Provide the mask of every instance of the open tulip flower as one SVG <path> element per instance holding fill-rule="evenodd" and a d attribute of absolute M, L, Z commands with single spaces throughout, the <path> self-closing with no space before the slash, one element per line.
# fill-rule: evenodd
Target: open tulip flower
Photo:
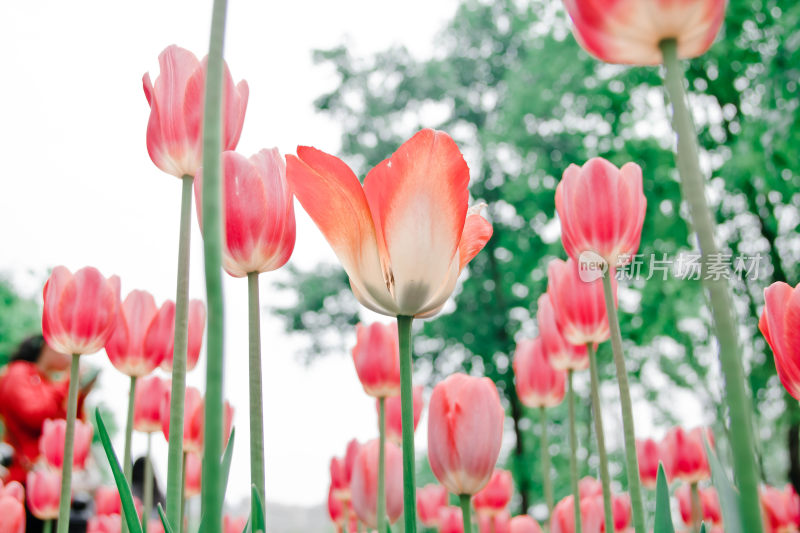
<path fill-rule="evenodd" d="M 507 470 L 496 469 L 485 487 L 474 495 L 472 502 L 475 509 L 478 515 L 494 515 L 503 512 L 508 506 L 513 494 L 513 480 L 511 472 Z"/>
<path fill-rule="evenodd" d="M 522 340 L 517 343 L 513 363 L 517 394 L 523 404 L 531 408 L 548 407 L 553 407 L 564 401 L 566 374 L 563 370 L 555 370 L 545 356 L 542 339 L 538 337 L 532 340 Z"/>
<path fill-rule="evenodd" d="M 160 359 L 160 368 L 168 373 L 172 371 L 175 329 L 175 303 L 168 299 L 162 305 L 147 331 L 145 341 L 145 350 L 149 357 Z M 193 299 L 188 302 L 188 336 L 186 370 L 191 371 L 198 362 L 202 345 L 206 319 L 206 307 L 202 300 Z"/>
<path fill-rule="evenodd" d="M 161 362 L 159 354 L 145 350 L 145 336 L 158 312 L 158 308 L 152 295 L 145 291 L 135 290 L 130 292 L 123 302 L 117 314 L 117 322 L 112 334 L 105 346 L 106 352 L 113 365 L 124 374 L 133 377 L 142 377 L 152 372 Z"/>
<path fill-rule="evenodd" d="M 133 426 L 135 430 L 144 433 L 152 433 L 161 431 L 161 405 L 163 397 L 169 394 L 169 382 L 157 376 L 153 375 L 144 378 L 138 382 L 135 392 L 134 411 L 134 417 Z"/>
<path fill-rule="evenodd" d="M 13 481 L 5 485 L 0 479 L 0 530 L 4 533 L 25 533 L 26 519 L 26 514 L 24 505 L 25 497 L 25 491 L 23 487 L 19 482 Z"/>
<path fill-rule="evenodd" d="M 644 486 L 650 489 L 655 489 L 656 485 L 659 465 L 661 458 L 661 452 L 659 443 L 652 439 L 638 440 L 636 446 L 640 478 Z"/>
<path fill-rule="evenodd" d="M 478 533 L 510 533 L 510 527 L 511 517 L 507 509 L 500 512 L 492 514 L 482 514 L 478 516 Z"/>
<path fill-rule="evenodd" d="M 417 133 L 392 155 L 369 172 L 362 187 L 353 171 L 339 159 L 311 147 L 298 147 L 297 156 L 287 155 L 287 176 L 297 198 L 325 236 L 348 274 L 354 295 L 366 308 L 388 316 L 431 317 L 439 312 L 453 291 L 461 269 L 484 247 L 492 232 L 491 224 L 479 214 L 468 209 L 469 169 L 454 141 L 444 132 L 426 129 Z"/>
<path fill-rule="evenodd" d="M 549 294 L 543 293 L 537 301 L 537 311 L 536 315 L 540 338 L 541 338 L 545 356 L 554 369 L 563 371 L 570 370 L 578 371 L 587 369 L 589 365 L 588 352 L 584 344 L 576 345 L 566 340 L 557 325 L 555 312 Z"/>
<path fill-rule="evenodd" d="M 438 528 L 439 533 L 464 533 L 464 529 L 462 511 L 458 506 L 444 506 L 439 511 L 439 530 Z"/>
<path fill-rule="evenodd" d="M 702 512 L 701 519 L 709 526 L 722 526 L 722 515 L 718 496 L 716 490 L 712 487 L 704 489 L 698 487 L 701 511 Z M 692 502 L 691 487 L 686 484 L 682 484 L 675 492 L 675 496 L 678 502 L 680 514 L 683 521 L 687 526 L 692 525 Z"/>
<path fill-rule="evenodd" d="M 674 427 L 665 437 L 661 445 L 665 472 L 670 480 L 679 479 L 690 484 L 705 480 L 710 479 L 710 469 L 704 445 L 704 438 L 708 440 L 709 446 L 713 446 L 714 442 L 713 436 L 708 428 L 695 428 L 688 432 L 679 427 Z"/>
<path fill-rule="evenodd" d="M 800 531 L 800 499 L 791 484 L 787 484 L 784 490 L 768 486 L 763 486 L 760 491 L 760 501 L 764 519 L 765 533 L 795 533 Z"/>
<path fill-rule="evenodd" d="M 425 527 L 432 528 L 439 528 L 439 511 L 448 505 L 448 494 L 446 488 L 437 484 L 429 484 L 417 490 L 417 510 L 421 524 Z"/>
<path fill-rule="evenodd" d="M 352 479 L 352 475 L 355 462 L 360 450 L 361 445 L 356 439 L 352 439 L 347 446 L 346 453 L 343 458 L 335 457 L 331 459 L 330 466 L 331 486 L 334 496 L 338 499 L 346 502 L 351 499 L 351 492 L 350 487 Z"/>
<path fill-rule="evenodd" d="M 520 515 L 512 518 L 509 524 L 509 533 L 542 533 L 542 529 L 536 520 L 527 515 Z"/>
<path fill-rule="evenodd" d="M 380 446 L 379 441 L 375 439 L 360 447 L 353 469 L 351 485 L 352 507 L 359 519 L 370 528 L 377 527 L 378 519 L 377 515 L 378 475 L 378 470 Z M 385 448 L 385 468 L 386 510 L 390 523 L 394 523 L 403 513 L 402 456 L 400 449 L 394 444 L 387 442 Z"/>
<path fill-rule="evenodd" d="M 647 65 L 661 64 L 662 56 L 659 44 L 666 39 L 676 39 L 680 58 L 691 58 L 701 55 L 707 51 L 717 34 L 724 18 L 726 0 L 695 0 L 687 1 L 653 0 L 563 0 L 566 8 L 574 23 L 574 33 L 582 47 L 601 60 L 612 63 Z"/>
<path fill-rule="evenodd" d="M 66 427 L 67 423 L 64 419 L 47 419 L 43 424 L 42 435 L 39 441 L 40 452 L 50 466 L 59 470 L 63 465 Z M 91 425 L 80 420 L 75 420 L 74 437 L 73 466 L 77 469 L 81 470 L 85 468 L 90 451 L 93 434 L 93 429 Z"/>
<path fill-rule="evenodd" d="M 57 518 L 59 509 L 60 495 L 61 476 L 60 472 L 54 470 L 43 468 L 37 468 L 28 472 L 26 482 L 27 491 L 26 498 L 27 504 L 31 514 L 40 520 L 53 520 Z"/>
<path fill-rule="evenodd" d="M 401 397 L 398 395 L 386 398 L 385 403 L 386 436 L 391 442 L 400 445 L 402 440 Z M 421 417 L 424 402 L 422 386 L 413 386 L 413 418 L 414 430 L 416 430 Z M 376 408 L 379 408 L 378 404 L 376 400 Z"/>
<path fill-rule="evenodd" d="M 785 389 L 796 399 L 800 400 L 800 292 L 783 282 L 775 282 L 765 290 L 765 304 L 759 322 L 759 327 L 773 352 L 777 372 Z"/>
<path fill-rule="evenodd" d="M 383 398 L 400 395 L 400 365 L 398 331 L 396 323 L 384 324 L 376 322 L 369 325 L 358 324 L 356 331 L 356 344 L 352 351 L 353 360 L 357 374 L 365 392 L 369 395 L 378 398 Z"/>

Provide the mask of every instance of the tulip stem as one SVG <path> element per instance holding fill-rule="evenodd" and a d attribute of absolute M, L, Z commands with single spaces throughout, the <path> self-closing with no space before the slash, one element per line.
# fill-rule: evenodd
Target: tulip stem
<path fill-rule="evenodd" d="M 144 507 L 143 514 L 144 518 L 142 522 L 143 532 L 147 533 L 147 525 L 151 515 L 153 495 L 153 477 L 151 455 L 152 433 L 147 433 L 147 449 L 145 457 L 144 498 Z"/>
<path fill-rule="evenodd" d="M 568 392 L 569 429 L 570 433 L 570 446 L 571 450 L 570 457 L 570 464 L 571 486 L 573 495 L 574 513 L 575 533 L 582 533 L 582 523 L 580 507 L 580 502 L 578 482 L 577 455 L 577 437 L 575 423 L 575 397 L 573 381 L 573 369 L 567 370 Z"/>
<path fill-rule="evenodd" d="M 725 383 L 729 412 L 730 443 L 733 454 L 734 470 L 739 490 L 739 502 L 744 530 L 754 533 L 763 531 L 759 500 L 754 440 L 752 429 L 751 399 L 746 390 L 744 374 L 730 289 L 725 277 L 708 277 L 704 275 L 715 331 L 719 344 L 719 356 Z M 684 199 L 688 205 L 692 224 L 699 242 L 704 274 L 710 257 L 719 256 L 714 237 L 714 223 L 705 195 L 705 182 L 700 168 L 696 132 L 686 99 L 683 70 L 677 54 L 677 42 L 672 38 L 661 42 L 665 71 L 665 86 L 673 108 L 673 127 L 677 136 L 677 164 L 681 180 L 681 188 Z"/>
<path fill-rule="evenodd" d="M 125 478 L 130 486 L 132 478 L 132 458 L 131 453 L 133 426 L 134 408 L 135 399 L 136 377 L 131 375 L 130 380 L 129 398 L 126 424 L 123 463 L 123 467 Z M 128 529 L 124 515 L 121 518 L 121 533 L 127 533 Z"/>
<path fill-rule="evenodd" d="M 405 533 L 416 533 L 416 519 L 415 474 L 414 430 L 413 417 L 412 363 L 411 332 L 413 316 L 397 316 L 399 339 L 401 385 L 401 412 L 403 465 L 404 513 Z"/>
<path fill-rule="evenodd" d="M 587 347 L 590 363 L 591 391 L 591 400 L 593 411 L 598 452 L 600 467 L 600 475 L 603 494 L 605 525 L 605 531 L 614 531 L 608 461 L 605 444 L 604 430 L 602 418 L 602 412 L 599 391 L 599 380 L 596 353 L 593 343 L 588 343 Z"/>
<path fill-rule="evenodd" d="M 182 469 L 181 492 L 180 496 L 181 498 L 181 511 L 180 522 L 181 526 L 176 530 L 178 533 L 182 533 L 184 530 L 185 521 L 186 505 L 186 479 L 187 471 L 186 473 L 187 457 L 188 453 L 184 452 L 182 458 Z"/>
<path fill-rule="evenodd" d="M 71 363 L 68 398 L 64 450 L 63 457 L 58 520 L 57 533 L 68 533 L 71 503 L 71 479 L 73 467 L 75 421 L 77 412 L 77 397 L 79 385 L 79 362 L 80 354 L 73 354 Z"/>
<path fill-rule="evenodd" d="M 542 467 L 543 473 L 543 482 L 546 502 L 548 509 L 548 518 L 552 516 L 554 501 L 551 476 L 550 455 L 548 442 L 547 419 L 547 414 L 545 406 L 540 406 L 541 430 Z"/>
<path fill-rule="evenodd" d="M 249 378 L 250 412 L 250 449 L 251 463 L 250 468 L 251 484 L 255 486 L 259 493 L 262 501 L 265 501 L 264 433 L 263 422 L 262 373 L 261 358 L 260 311 L 258 272 L 252 272 L 247 274 L 248 282 L 249 337 Z"/>
<path fill-rule="evenodd" d="M 202 210 L 204 234 L 204 256 L 208 317 L 204 451 L 201 513 L 204 518 L 204 528 L 212 533 L 222 529 L 222 510 L 224 495 L 220 462 L 225 435 L 223 429 L 224 335 L 224 306 L 222 290 L 222 187 L 221 183 L 223 47 L 227 4 L 226 0 L 214 0 L 207 67 L 203 137 L 203 173 Z"/>
<path fill-rule="evenodd" d="M 51 533 L 52 531 L 52 525 L 53 521 L 51 520 L 45 520 L 43 526 L 43 533 Z"/>
<path fill-rule="evenodd" d="M 378 532 L 387 530 L 385 525 L 386 521 L 385 481 L 385 397 L 378 398 L 379 408 L 379 454 L 378 477 L 377 524 Z"/>
<path fill-rule="evenodd" d="M 459 496 L 459 500 L 460 506 L 462 510 L 463 524 L 463 533 L 471 533 L 472 529 L 470 502 L 471 496 L 467 494 L 463 494 Z"/>
<path fill-rule="evenodd" d="M 181 204 L 177 286 L 176 293 L 174 338 L 171 383 L 170 410 L 170 422 L 168 440 L 168 459 L 166 504 L 168 521 L 173 530 L 177 531 L 180 524 L 181 510 L 179 506 L 181 485 L 181 458 L 183 451 L 184 410 L 186 379 L 185 381 L 188 338 L 188 308 L 192 194 L 193 176 L 185 175 L 182 179 L 182 199 Z"/>
<path fill-rule="evenodd" d="M 700 497 L 697 483 L 690 483 L 691 503 L 691 513 L 692 529 L 695 533 L 699 533 L 700 531 L 702 519 L 702 514 Z"/>

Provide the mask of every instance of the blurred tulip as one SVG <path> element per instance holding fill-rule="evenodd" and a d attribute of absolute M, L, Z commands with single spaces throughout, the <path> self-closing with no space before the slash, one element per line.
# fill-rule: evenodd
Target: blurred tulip
<path fill-rule="evenodd" d="M 234 277 L 245 277 L 249 273 L 258 273 L 276 270 L 286 263 L 294 248 L 296 232 L 292 194 L 287 183 L 285 163 L 277 148 L 262 150 L 249 158 L 232 151 L 226 151 L 222 153 L 223 176 L 223 211 L 224 231 L 223 264 L 226 271 Z M 202 230 L 202 168 L 195 176 L 194 187 L 196 211 L 199 224 Z"/>
<path fill-rule="evenodd" d="M 628 494 L 612 495 L 612 514 L 615 533 L 620 533 L 627 532 L 631 524 L 632 514 L 632 510 L 630 498 Z M 602 506 L 602 496 L 599 500 L 600 505 Z"/>
<path fill-rule="evenodd" d="M 513 367 L 517 394 L 521 402 L 525 405 L 532 408 L 547 407 L 554 407 L 563 401 L 565 394 L 566 372 L 559 370 L 555 370 L 548 361 L 545 356 L 542 339 L 538 337 L 532 340 L 520 340 L 517 344 L 513 360 Z"/>
<path fill-rule="evenodd" d="M 424 487 L 418 489 L 416 494 L 417 498 L 417 510 L 421 524 L 425 527 L 430 528 L 437 528 L 439 525 L 439 511 L 448 506 L 448 494 L 446 488 L 437 484 L 429 484 Z"/>
<path fill-rule="evenodd" d="M 502 438 L 505 413 L 502 407 L 495 384 L 489 379 L 469 376 L 457 372 L 435 386 L 430 400 L 428 430 L 428 456 L 433 475 L 452 493 L 458 495 L 473 495 L 482 489 L 490 479 L 499 455 Z"/>
<path fill-rule="evenodd" d="M 43 422 L 42 435 L 39 441 L 40 452 L 51 466 L 57 469 L 62 467 L 64 460 L 64 452 L 66 425 L 66 420 L 62 419 L 53 420 L 48 419 Z M 91 425 L 80 420 L 75 420 L 73 462 L 74 468 L 81 470 L 85 468 L 90 451 L 93 434 L 93 429 Z"/>
<path fill-rule="evenodd" d="M 160 358 L 160 368 L 167 372 L 172 372 L 175 313 L 175 303 L 168 299 L 162 305 L 146 334 L 145 343 L 145 352 L 152 358 Z M 206 311 L 205 304 L 200 300 L 193 299 L 189 301 L 187 360 L 187 371 L 191 371 L 197 364 L 202 346 L 206 317 Z"/>
<path fill-rule="evenodd" d="M 151 111 L 147 128 L 147 149 L 151 159 L 160 170 L 177 177 L 195 176 L 202 163 L 202 129 L 207 58 L 200 62 L 193 53 L 172 44 L 159 54 L 160 73 L 153 85 L 148 72 L 143 75 L 143 88 Z M 234 150 L 241 134 L 249 93 L 248 84 L 243 80 L 235 87 L 228 66 L 224 65 L 223 83 L 222 150 Z"/>
<path fill-rule="evenodd" d="M 710 447 L 714 444 L 713 436 L 708 428 L 696 428 L 687 432 L 678 426 L 669 431 L 661 445 L 664 467 L 669 480 L 679 479 L 690 484 L 709 479 L 711 474 L 704 446 L 704 434 L 708 440 Z"/>
<path fill-rule="evenodd" d="M 610 334 L 605 304 L 602 280 L 582 281 L 578 268 L 578 263 L 571 258 L 566 261 L 555 259 L 548 264 L 548 282 L 547 293 L 550 297 L 558 326 L 567 342 L 578 345 L 585 345 L 589 343 L 601 343 L 607 340 Z M 612 287 L 616 300 L 616 278 L 611 276 Z"/>
<path fill-rule="evenodd" d="M 94 494 L 95 510 L 95 515 L 111 515 L 113 514 L 122 515 L 122 508 L 121 501 L 118 490 L 114 487 L 108 486 L 101 486 L 96 489 Z"/>
<path fill-rule="evenodd" d="M 564 171 L 562 179 L 556 189 L 555 202 L 562 229 L 562 243 L 569 257 L 581 265 L 587 251 L 604 258 L 608 271 L 613 273 L 617 266 L 625 265 L 631 261 L 639 246 L 647 203 L 642 188 L 642 171 L 638 164 L 628 163 L 619 168 L 603 158 L 592 158 L 581 167 L 572 164 Z"/>
<path fill-rule="evenodd" d="M 602 484 L 600 480 L 590 476 L 586 476 L 580 480 L 578 484 L 579 494 L 579 498 L 582 500 L 588 498 L 593 498 L 599 496 L 603 496 Z"/>
<path fill-rule="evenodd" d="M 398 445 L 401 445 L 402 439 L 401 399 L 398 395 L 386 398 L 385 405 L 386 438 Z M 417 427 L 422 413 L 424 403 L 422 386 L 415 386 L 413 389 L 413 417 L 414 431 Z M 379 400 L 376 400 L 376 408 L 379 409 Z"/>
<path fill-rule="evenodd" d="M 158 311 L 153 295 L 145 291 L 135 290 L 129 293 L 120 307 L 116 320 L 116 325 L 111 336 L 105 344 L 105 349 L 110 361 L 120 372 L 133 377 L 142 377 L 152 372 L 161 362 L 160 354 L 145 350 L 145 336 Z"/>
<path fill-rule="evenodd" d="M 134 429 L 140 432 L 147 433 L 152 433 L 161 431 L 161 405 L 163 397 L 169 393 L 170 386 L 168 381 L 164 380 L 157 376 L 153 375 L 144 378 L 137 382 L 135 391 L 134 412 Z"/>
<path fill-rule="evenodd" d="M 472 503 L 478 515 L 491 515 L 498 514 L 506 509 L 513 495 L 513 480 L 511 472 L 507 470 L 496 469 L 492 474 L 490 479 L 486 486 L 473 496 Z"/>
<path fill-rule="evenodd" d="M 702 518 L 708 526 L 715 525 L 721 525 L 722 521 L 721 510 L 716 490 L 712 487 L 706 489 L 698 488 L 698 493 L 700 500 Z M 686 525 L 692 525 L 692 503 L 691 488 L 689 484 L 682 484 L 675 492 L 675 496 L 678 502 L 680 514 L 683 521 Z"/>
<path fill-rule="evenodd" d="M 800 350 L 800 292 L 783 282 L 776 282 L 769 286 L 764 293 L 765 304 L 759 322 L 759 328 L 773 351 L 775 364 L 778 374 L 785 389 L 796 399 L 800 400 Z"/>
<path fill-rule="evenodd" d="M 558 327 L 554 309 L 549 294 L 544 293 L 538 299 L 536 316 L 545 356 L 554 369 L 563 371 L 570 370 L 578 371 L 587 369 L 589 365 L 588 351 L 585 345 L 573 345 L 565 339 Z"/>
<path fill-rule="evenodd" d="M 86 533 L 120 533 L 121 529 L 121 516 L 117 514 L 112 515 L 99 515 L 89 518 L 87 526 Z"/>
<path fill-rule="evenodd" d="M 58 352 L 66 354 L 90 354 L 98 351 L 105 345 L 116 325 L 116 318 L 120 304 L 120 283 L 117 275 L 106 279 L 96 268 L 86 267 L 72 274 L 65 266 L 57 266 L 53 270 L 44 287 L 42 325 L 43 335 L 48 345 Z"/>
<path fill-rule="evenodd" d="M 152 519 L 147 522 L 147 533 L 165 533 L 162 522 L 161 522 L 160 518 L 155 518 L 157 519 Z M 243 527 L 236 533 L 242 533 L 244 525 Z M 226 529 L 224 533 L 229 533 Z"/>
<path fill-rule="evenodd" d="M 352 351 L 353 360 L 358 377 L 366 393 L 371 396 L 376 398 L 400 395 L 400 379 L 398 331 L 396 323 L 388 324 L 374 323 L 367 326 L 358 323 L 356 344 Z"/>
<path fill-rule="evenodd" d="M 661 460 L 660 445 L 652 439 L 646 439 L 636 441 L 636 447 L 640 478 L 643 485 L 649 489 L 654 490 L 656 485 L 659 464 Z"/>
<path fill-rule="evenodd" d="M 375 439 L 361 446 L 354 465 L 351 484 L 352 502 L 352 507 L 359 520 L 371 528 L 375 528 L 377 524 L 378 464 L 380 448 L 379 440 Z M 403 512 L 402 455 L 400 448 L 387 441 L 385 448 L 385 484 L 386 510 L 390 524 L 394 523 Z"/>
<path fill-rule="evenodd" d="M 204 411 L 205 407 L 204 400 L 199 390 L 194 387 L 186 387 L 184 410 L 184 429 L 183 452 L 202 455 L 204 430 Z M 160 414 L 161 418 L 161 428 L 165 438 L 169 440 L 170 412 L 170 400 L 171 394 L 168 388 L 162 397 Z M 226 400 L 224 406 L 224 418 L 225 446 L 229 438 L 232 426 L 233 409 Z"/>
<path fill-rule="evenodd" d="M 60 471 L 45 469 L 35 469 L 28 472 L 26 481 L 27 495 L 27 504 L 31 514 L 40 520 L 53 520 L 58 517 L 60 497 L 61 475 Z"/>
<path fill-rule="evenodd" d="M 564 0 L 564 4 L 574 23 L 574 33 L 581 46 L 592 55 L 605 62 L 644 65 L 658 65 L 663 61 L 659 44 L 665 39 L 677 40 L 679 58 L 692 58 L 703 54 L 708 50 L 719 30 L 724 18 L 726 0 L 667 1 L 663 0 Z"/>
<path fill-rule="evenodd" d="M 453 291 L 461 270 L 485 245 L 492 233 L 491 224 L 475 210 L 468 210 L 468 195 L 469 170 L 455 142 L 444 132 L 424 129 L 400 146 L 396 152 L 369 172 L 362 187 L 354 173 L 339 159 L 311 147 L 298 147 L 298 156 L 287 155 L 287 176 L 297 198 L 328 240 L 348 275 L 354 295 L 367 308 L 385 315 L 427 317 L 437 315 Z"/>
<path fill-rule="evenodd" d="M 186 457 L 185 490 L 185 497 L 188 499 L 200 495 L 201 491 L 202 467 L 202 462 L 199 456 L 195 453 L 189 453 Z"/>
<path fill-rule="evenodd" d="M 483 514 L 478 516 L 478 529 L 479 533 L 510 533 L 510 513 L 506 510 L 493 514 Z"/>
<path fill-rule="evenodd" d="M 223 533 L 243 533 L 247 524 L 247 517 L 233 517 L 225 515 L 223 519 Z M 151 533 L 149 529 L 147 533 Z"/>
<path fill-rule="evenodd" d="M 787 484 L 782 491 L 773 487 L 763 486 L 760 491 L 760 498 L 764 519 L 765 533 L 795 533 L 800 531 L 800 499 L 791 484 Z"/>
<path fill-rule="evenodd" d="M 589 498 L 581 499 L 580 504 L 582 533 L 600 533 L 604 531 L 604 512 L 603 508 L 602 497 Z M 554 509 L 551 521 L 551 533 L 575 533 L 575 526 L 574 501 L 573 496 L 569 495 L 558 503 Z"/>
<path fill-rule="evenodd" d="M 538 522 L 528 515 L 521 515 L 511 518 L 509 529 L 510 533 L 542 533 L 542 530 Z"/>
<path fill-rule="evenodd" d="M 344 506 L 348 504 L 335 496 L 332 484 L 329 488 L 327 504 L 328 502 L 328 514 L 333 524 L 338 526 L 342 524 L 344 520 Z"/>
<path fill-rule="evenodd" d="M 351 483 L 353 470 L 361 445 L 356 439 L 352 439 L 348 444 L 345 457 L 341 458 L 335 457 L 331 459 L 330 467 L 331 485 L 335 497 L 343 501 L 349 501 L 351 497 L 350 485 Z"/>
<path fill-rule="evenodd" d="M 25 495 L 24 489 L 20 483 L 13 481 L 5 485 L 0 479 L 0 531 L 3 533 L 24 533 L 26 524 L 26 514 L 24 505 Z"/>
<path fill-rule="evenodd" d="M 438 519 L 439 525 L 439 533 L 464 533 L 463 520 L 463 514 L 461 509 L 457 506 L 446 506 L 439 509 L 439 515 Z"/>

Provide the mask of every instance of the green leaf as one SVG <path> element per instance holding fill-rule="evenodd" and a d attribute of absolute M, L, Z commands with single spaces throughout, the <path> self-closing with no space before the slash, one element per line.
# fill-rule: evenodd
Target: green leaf
<path fill-rule="evenodd" d="M 157 506 L 158 513 L 164 528 L 165 533 L 172 533 L 172 529 L 166 517 L 160 502 Z"/>
<path fill-rule="evenodd" d="M 705 522 L 702 522 L 701 524 L 700 533 L 706 533 L 706 527 Z"/>
<path fill-rule="evenodd" d="M 109 462 L 120 497 L 124 515 L 128 528 L 131 533 L 142 533 L 142 529 L 138 517 L 130 488 L 128 484 L 111 443 L 110 439 L 101 415 L 99 409 L 95 410 L 96 419 L 101 441 Z"/>
<path fill-rule="evenodd" d="M 243 533 L 249 533 L 250 523 L 250 519 L 249 517 L 242 532 Z"/>
<path fill-rule="evenodd" d="M 704 437 L 704 445 L 711 469 L 712 483 L 716 489 L 718 494 L 724 524 L 726 533 L 743 533 L 743 528 L 739 508 L 737 491 L 729 480 L 722 466 L 717 457 L 710 448 Z"/>
<path fill-rule="evenodd" d="M 223 498 L 226 492 L 232 458 L 232 454 L 235 436 L 235 427 L 233 427 L 226 448 L 223 454 L 221 465 L 222 483 L 222 490 Z"/>
<path fill-rule="evenodd" d="M 653 533 L 674 533 L 674 527 L 672 521 L 670 510 L 670 499 L 669 490 L 662 464 L 660 462 L 659 466 L 657 480 L 655 521 Z"/>
<path fill-rule="evenodd" d="M 256 488 L 253 484 L 251 488 L 252 498 L 252 508 L 251 512 L 252 528 L 252 533 L 265 533 L 265 522 L 263 504 Z"/>

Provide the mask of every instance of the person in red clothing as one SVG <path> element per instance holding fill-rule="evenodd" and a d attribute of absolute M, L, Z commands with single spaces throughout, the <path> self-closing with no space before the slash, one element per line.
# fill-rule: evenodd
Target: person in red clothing
<path fill-rule="evenodd" d="M 6 367 L 0 373 L 0 416 L 5 426 L 4 440 L 13 448 L 14 452 L 5 481 L 17 480 L 24 485 L 27 473 L 39 456 L 39 439 L 42 433 L 43 422 L 47 419 L 65 418 L 69 381 L 63 377 L 70 366 L 71 356 L 57 352 L 47 345 L 42 335 L 35 335 L 22 342 Z M 79 389 L 79 416 L 81 416 L 83 400 L 96 380 L 92 379 Z"/>

